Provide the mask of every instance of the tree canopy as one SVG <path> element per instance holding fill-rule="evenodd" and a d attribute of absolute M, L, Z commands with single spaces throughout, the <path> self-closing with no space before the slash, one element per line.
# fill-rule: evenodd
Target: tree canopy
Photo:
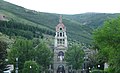
<path fill-rule="evenodd" d="M 102 27 L 98 29 L 94 32 L 94 40 L 95 44 L 97 44 L 100 48 L 99 53 L 100 58 L 101 56 L 101 61 L 106 62 L 110 63 L 109 64 L 110 73 L 119 73 L 120 71 L 120 67 L 119 69 L 120 63 L 120 18 L 116 18 L 118 19 L 112 19 L 105 22 L 103 27 Z"/>
<path fill-rule="evenodd" d="M 2 73 L 6 66 L 5 61 L 7 54 L 7 44 L 5 42 L 1 41 L 0 42 L 0 73 Z"/>
<path fill-rule="evenodd" d="M 84 52 L 79 45 L 72 45 L 72 47 L 68 48 L 67 52 L 65 54 L 65 60 L 67 61 L 67 65 L 72 65 L 73 68 L 76 69 L 76 70 L 81 68 L 82 66 L 83 61 L 84 57 Z"/>
<path fill-rule="evenodd" d="M 40 67 L 39 69 L 39 65 L 34 61 L 26 61 L 24 64 L 23 72 L 21 73 L 39 73 Z"/>
<path fill-rule="evenodd" d="M 50 51 L 50 47 L 49 49 L 45 42 L 41 42 L 36 49 L 36 62 L 40 65 L 41 65 L 43 70 L 48 69 L 48 67 L 51 63 L 52 65 L 53 54 L 51 50 Z"/>
<path fill-rule="evenodd" d="M 15 67 L 16 65 L 16 60 L 14 59 L 18 58 L 18 63 L 19 71 L 22 72 L 26 61 L 31 61 L 33 62 L 34 60 L 41 70 L 42 67 L 43 70 L 48 69 L 48 66 L 53 62 L 51 62 L 53 57 L 52 50 L 51 52 L 50 47 L 49 49 L 46 43 L 45 45 L 45 41 L 44 43 L 42 39 L 39 43 L 40 44 L 36 44 L 39 42 L 37 40 L 37 43 L 36 43 L 31 40 L 23 39 L 23 38 L 21 39 L 17 39 L 14 43 L 12 47 L 11 46 L 9 53 L 8 51 L 8 56 L 9 62 L 10 64 L 14 64 Z"/>
<path fill-rule="evenodd" d="M 10 63 L 15 65 L 16 67 L 15 63 L 16 65 L 16 58 L 18 58 L 18 62 L 19 70 L 22 70 L 24 65 L 24 62 L 27 61 L 34 59 L 34 56 L 35 52 L 34 54 L 33 44 L 31 40 L 21 39 L 17 39 L 12 47 L 11 47 L 9 52 L 8 53 L 8 58 Z M 28 58 L 28 56 L 29 56 L 29 57 Z"/>

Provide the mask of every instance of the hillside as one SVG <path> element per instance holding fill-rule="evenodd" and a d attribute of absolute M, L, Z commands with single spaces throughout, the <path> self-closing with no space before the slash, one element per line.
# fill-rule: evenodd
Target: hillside
<path fill-rule="evenodd" d="M 118 16 L 118 14 L 110 14 L 94 13 L 85 13 L 85 14 L 69 15 L 63 15 L 63 22 L 67 28 L 67 31 L 68 39 L 73 41 L 73 40 L 75 41 L 87 43 L 91 42 L 92 39 L 91 38 L 92 31 L 96 28 L 102 25 L 104 21 L 110 18 L 114 18 Z M 33 10 L 29 10 L 19 6 L 15 5 L 12 4 L 1 0 L 0 3 L 0 13 L 5 15 L 9 20 L 13 20 L 19 23 L 25 24 L 30 26 L 37 27 L 40 29 L 43 29 L 52 32 L 50 33 L 54 33 L 55 31 L 55 27 L 58 23 L 59 19 L 59 14 L 46 13 L 38 12 L 37 12 Z M 43 32 L 41 33 L 47 34 L 49 33 Z M 38 30 L 40 31 L 42 30 Z"/>
<path fill-rule="evenodd" d="M 81 24 L 91 28 L 94 29 L 98 27 L 103 25 L 104 21 L 109 20 L 107 19 L 115 18 L 119 16 L 120 16 L 120 13 L 113 14 L 105 13 L 86 13 L 82 14 L 70 15 L 66 15 L 63 17 L 68 18 L 71 20 L 77 21 L 77 22 L 81 23 Z"/>

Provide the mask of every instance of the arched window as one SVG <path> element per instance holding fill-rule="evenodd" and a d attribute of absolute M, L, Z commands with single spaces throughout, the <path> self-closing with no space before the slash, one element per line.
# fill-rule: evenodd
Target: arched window
<path fill-rule="evenodd" d="M 65 73 L 65 70 L 63 65 L 59 65 L 57 71 L 57 73 Z"/>
<path fill-rule="evenodd" d="M 58 56 L 64 56 L 64 52 L 62 51 L 61 50 L 58 54 Z"/>
<path fill-rule="evenodd" d="M 60 37 L 62 37 L 62 33 L 60 33 Z"/>
<path fill-rule="evenodd" d="M 58 59 L 61 61 L 63 61 L 64 57 L 64 52 L 62 51 L 61 50 L 58 54 Z"/>
<path fill-rule="evenodd" d="M 57 38 L 59 36 L 59 32 L 57 32 Z"/>

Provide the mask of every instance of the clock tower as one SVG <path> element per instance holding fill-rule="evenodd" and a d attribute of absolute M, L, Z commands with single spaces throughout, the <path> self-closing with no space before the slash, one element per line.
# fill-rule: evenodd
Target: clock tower
<path fill-rule="evenodd" d="M 67 70 L 66 62 L 64 60 L 65 53 L 67 50 L 68 45 L 67 47 L 67 41 L 66 28 L 62 21 L 62 16 L 60 16 L 59 21 L 59 23 L 56 27 L 56 33 L 54 43 L 54 73 L 67 73 L 66 69 Z"/>

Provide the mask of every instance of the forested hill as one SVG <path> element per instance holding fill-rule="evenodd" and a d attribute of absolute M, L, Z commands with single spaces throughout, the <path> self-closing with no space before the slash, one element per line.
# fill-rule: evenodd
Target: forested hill
<path fill-rule="evenodd" d="M 109 20 L 107 19 L 115 18 L 120 16 L 120 13 L 113 14 L 107 13 L 86 13 L 82 14 L 70 15 L 65 15 L 65 17 L 70 19 L 71 20 L 77 21 L 78 22 L 82 24 L 82 25 L 86 25 L 86 26 L 91 28 L 94 29 L 102 25 L 103 25 L 104 21 Z"/>
<path fill-rule="evenodd" d="M 55 26 L 58 24 L 59 20 L 59 14 L 49 13 L 38 12 L 33 10 L 26 9 L 24 8 L 10 3 L 0 0 L 0 14 L 5 15 L 8 20 L 13 21 L 16 23 L 20 23 L 19 24 L 24 26 L 21 27 L 28 26 L 31 28 L 32 25 L 33 29 L 35 27 L 37 27 L 38 31 L 37 29 L 38 33 L 39 31 L 44 34 L 55 35 L 53 34 L 55 31 Z M 70 40 L 75 40 L 80 42 L 84 42 L 86 43 L 91 41 L 91 35 L 93 30 L 98 27 L 102 25 L 104 21 L 110 18 L 114 18 L 118 16 L 120 14 L 113 14 L 97 13 L 83 13 L 85 14 L 69 15 L 63 15 L 63 22 L 67 28 L 67 33 L 69 41 Z M 15 30 L 22 30 L 22 32 L 27 30 L 23 30 L 23 28 L 18 28 Z M 26 31 L 30 31 L 34 34 L 35 31 L 33 30 L 28 30 Z M 45 31 L 40 31 L 43 30 Z M 20 34 L 19 35 L 20 37 Z"/>

